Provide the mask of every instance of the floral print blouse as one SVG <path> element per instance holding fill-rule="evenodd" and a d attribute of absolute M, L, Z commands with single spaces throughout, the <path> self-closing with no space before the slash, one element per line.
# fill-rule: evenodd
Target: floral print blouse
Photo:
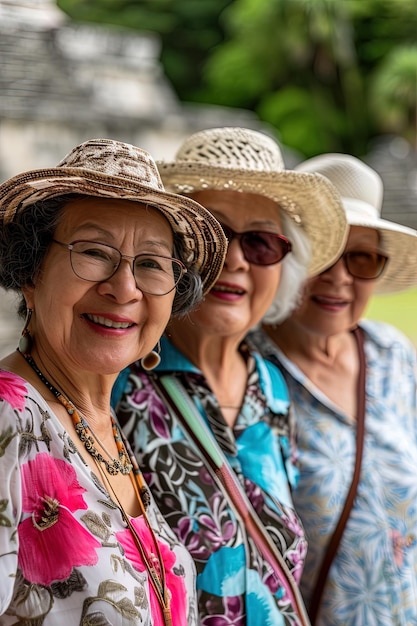
<path fill-rule="evenodd" d="M 291 492 L 297 480 L 287 388 L 278 369 L 267 364 L 256 354 L 248 355 L 249 375 L 246 395 L 235 428 L 229 428 L 223 418 L 216 399 L 200 371 L 196 368 L 164 337 L 161 350 L 162 362 L 152 373 L 144 372 L 137 363 L 122 373 L 113 391 L 118 418 L 129 438 L 157 504 L 172 528 L 194 558 L 197 569 L 197 586 L 201 626 L 275 626 L 300 623 L 285 590 L 249 535 L 208 463 L 188 436 L 182 423 L 157 392 L 153 381 L 162 374 L 174 371 L 203 416 L 237 475 L 259 517 L 296 580 L 300 579 L 306 550 L 304 531 L 292 505 Z"/>
<path fill-rule="evenodd" d="M 43 398 L 31 385 L 15 374 L 0 369 L 0 625 L 32 624 L 36 626 L 62 625 L 163 626 L 164 622 L 144 564 L 119 509 L 101 483 L 78 454 L 73 443 Z M 197 624 L 195 593 L 195 570 L 193 562 L 186 550 L 178 541 L 151 500 L 147 515 L 155 532 L 166 569 L 167 584 L 172 596 L 171 606 L 174 625 Z M 130 520 L 143 544 L 152 546 L 149 529 L 140 515 Z"/>
<path fill-rule="evenodd" d="M 364 451 L 357 495 L 324 591 L 317 626 L 411 626 L 417 624 L 417 419 L 416 396 L 416 351 L 408 340 L 396 329 L 384 323 L 366 320 L 360 324 L 364 332 L 366 365 L 366 406 Z M 263 332 L 253 337 L 264 353 L 281 366 L 288 384 L 296 416 L 300 467 L 300 480 L 294 495 L 295 506 L 303 521 L 309 541 L 309 549 L 301 585 L 308 606 L 318 569 L 324 555 L 325 547 L 339 517 L 352 479 L 356 448 L 356 424 L 327 398 L 270 340 Z"/>

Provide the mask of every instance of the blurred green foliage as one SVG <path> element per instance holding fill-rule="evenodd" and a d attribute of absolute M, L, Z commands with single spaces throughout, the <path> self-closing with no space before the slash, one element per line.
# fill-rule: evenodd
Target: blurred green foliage
<path fill-rule="evenodd" d="M 162 46 L 161 61 L 167 76 L 180 99 L 184 101 L 198 100 L 197 93 L 201 84 L 204 64 L 210 51 L 223 41 L 223 32 L 219 22 L 219 15 L 233 0 L 57 0 L 57 5 L 75 20 L 120 26 L 140 31 L 150 31 L 160 35 Z"/>
<path fill-rule="evenodd" d="M 382 133 L 397 133 L 417 147 L 417 4 L 415 0 L 58 0 L 59 6 L 75 19 L 112 24 L 159 33 L 162 43 L 161 61 L 168 77 L 181 100 L 216 104 L 253 110 L 276 130 L 281 141 L 308 157 L 321 152 L 345 152 L 360 156 L 366 154 L 370 139 Z"/>

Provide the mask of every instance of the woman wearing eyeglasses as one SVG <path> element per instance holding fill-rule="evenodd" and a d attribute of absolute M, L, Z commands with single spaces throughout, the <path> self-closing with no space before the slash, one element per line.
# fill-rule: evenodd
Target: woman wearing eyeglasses
<path fill-rule="evenodd" d="M 230 243 L 222 273 L 200 306 L 187 316 L 172 320 L 161 342 L 160 363 L 151 373 L 144 370 L 139 361 L 121 375 L 113 394 L 118 416 L 140 460 L 154 496 L 168 522 L 194 558 L 197 569 L 198 608 L 202 625 L 308 624 L 297 587 L 307 548 L 303 529 L 292 503 L 291 492 L 297 480 L 287 388 L 278 370 L 262 359 L 244 337 L 271 306 L 284 316 L 294 302 L 308 269 L 315 273 L 338 258 L 345 242 L 346 224 L 340 200 L 332 185 L 319 176 L 285 170 L 277 143 L 264 134 L 242 128 L 220 128 L 196 133 L 183 142 L 173 163 L 162 163 L 158 166 L 165 186 L 200 202 L 219 220 Z"/>
<path fill-rule="evenodd" d="M 0 285 L 19 295 L 19 311 L 26 319 L 18 349 L 0 361 L 0 624 L 74 625 L 184 626 L 197 625 L 194 561 L 166 523 L 150 495 L 148 487 L 110 408 L 110 394 L 120 369 L 153 350 L 172 314 L 186 312 L 218 278 L 227 243 L 218 222 L 201 206 L 185 197 L 165 192 L 155 163 L 148 153 L 130 144 L 99 138 L 76 146 L 57 166 L 21 173 L 0 185 Z"/>
<path fill-rule="evenodd" d="M 380 218 L 383 190 L 381 178 L 369 167 L 354 157 L 340 154 L 326 154 L 311 159 L 298 166 L 298 171 L 319 173 L 327 177 L 341 193 L 350 229 L 345 251 L 331 267 L 307 281 L 301 305 L 282 323 L 265 325 L 253 338 L 266 356 L 281 367 L 290 390 L 297 426 L 301 478 L 293 497 L 310 543 L 301 586 L 312 623 L 322 626 L 355 626 L 360 625 L 397 626 L 417 623 L 417 449 L 416 350 L 398 330 L 384 323 L 361 319 L 373 293 L 391 293 L 417 285 L 417 232 Z"/>

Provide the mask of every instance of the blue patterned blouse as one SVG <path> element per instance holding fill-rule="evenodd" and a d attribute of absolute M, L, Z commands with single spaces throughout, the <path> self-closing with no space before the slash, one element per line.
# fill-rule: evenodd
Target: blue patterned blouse
<path fill-rule="evenodd" d="M 411 626 L 417 624 L 417 422 L 416 399 L 416 351 L 398 330 L 384 323 L 365 321 L 360 324 L 364 331 L 367 368 L 365 435 L 363 461 L 357 496 L 325 588 L 317 626 Z M 325 546 L 340 514 L 351 481 L 355 458 L 355 423 L 345 415 L 261 332 L 256 332 L 253 338 L 264 354 L 280 365 L 287 381 L 296 416 L 298 437 L 300 478 L 297 489 L 293 495 L 296 509 L 302 520 L 308 537 L 309 548 L 301 585 L 308 606 L 318 567 L 322 560 Z"/>
<path fill-rule="evenodd" d="M 136 364 L 122 373 L 114 389 L 114 399 L 119 419 L 130 440 L 154 496 L 165 518 L 192 555 L 196 564 L 200 619 L 202 626 L 263 626 L 296 625 L 300 623 L 285 590 L 249 536 L 208 464 L 188 437 L 182 424 L 157 393 L 153 385 L 154 377 L 174 371 L 212 430 L 244 488 L 251 502 L 296 580 L 300 578 L 306 551 L 304 532 L 292 505 L 291 492 L 297 477 L 293 454 L 293 433 L 289 417 L 288 392 L 283 378 L 278 369 L 268 364 L 257 354 L 249 355 L 246 346 L 241 347 L 247 358 L 249 372 L 247 391 L 236 425 L 232 430 L 225 423 L 216 400 L 202 374 L 164 338 L 161 351 L 162 361 L 156 370 L 147 374 Z"/>

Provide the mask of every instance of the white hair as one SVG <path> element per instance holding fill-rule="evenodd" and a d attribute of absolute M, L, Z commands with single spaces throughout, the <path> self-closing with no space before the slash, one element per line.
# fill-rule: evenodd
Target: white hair
<path fill-rule="evenodd" d="M 304 229 L 298 225 L 295 224 L 291 217 L 282 211 L 281 214 L 281 220 L 283 233 L 290 241 L 292 245 L 292 251 L 286 256 L 282 262 L 282 271 L 279 286 L 275 295 L 273 302 L 263 318 L 263 322 L 267 324 L 277 324 L 284 321 L 301 302 L 302 290 L 308 274 L 308 269 L 311 256 L 311 248 L 309 239 Z"/>

